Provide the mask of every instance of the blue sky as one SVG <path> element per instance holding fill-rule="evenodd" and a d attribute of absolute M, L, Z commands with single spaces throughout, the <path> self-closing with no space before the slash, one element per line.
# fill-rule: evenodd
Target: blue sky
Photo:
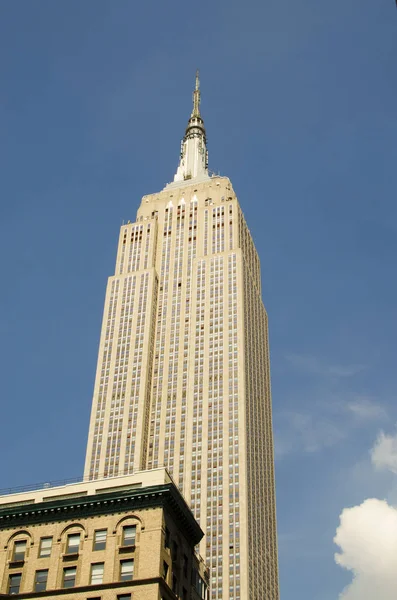
<path fill-rule="evenodd" d="M 82 473 L 106 279 L 113 271 L 118 232 L 122 219 L 133 220 L 142 195 L 160 190 L 172 178 L 177 165 L 180 141 L 189 115 L 195 68 L 201 68 L 202 106 L 209 142 L 210 168 L 231 178 L 257 245 L 262 264 L 263 296 L 270 318 L 281 590 L 281 600 L 336 600 L 357 570 L 353 559 L 344 569 L 335 564 L 333 539 L 344 507 L 359 507 L 368 498 L 395 500 L 395 458 L 397 314 L 396 260 L 397 256 L 397 79 L 397 14 L 394 0 L 275 1 L 227 0 L 194 2 L 147 0 L 143 3 L 104 0 L 19 2 L 3 0 L 0 6 L 0 199 L 0 254 L 2 281 L 0 300 L 0 343 L 2 409 L 0 487 L 73 477 Z"/>

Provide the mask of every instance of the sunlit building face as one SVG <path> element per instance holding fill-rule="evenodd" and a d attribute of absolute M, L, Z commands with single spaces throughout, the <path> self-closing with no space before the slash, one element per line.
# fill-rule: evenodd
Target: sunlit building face
<path fill-rule="evenodd" d="M 108 279 L 84 475 L 91 480 L 165 466 L 186 498 L 206 535 L 199 550 L 210 568 L 210 595 L 213 600 L 278 600 L 278 582 L 274 469 L 267 314 L 261 299 L 261 282 L 259 258 L 229 178 L 208 175 L 206 136 L 200 109 L 200 92 L 197 80 L 192 113 L 182 144 L 180 162 L 174 181 L 158 193 L 143 197 L 135 222 L 121 226 L 114 276 Z"/>

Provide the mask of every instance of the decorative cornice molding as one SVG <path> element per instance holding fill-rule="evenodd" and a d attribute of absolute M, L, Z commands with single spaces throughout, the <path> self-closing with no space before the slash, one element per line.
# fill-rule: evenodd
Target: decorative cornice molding
<path fill-rule="evenodd" d="M 63 588 L 51 589 L 39 592 L 23 592 L 22 594 L 24 599 L 45 598 L 52 598 L 56 596 L 62 596 L 80 593 L 88 593 L 92 594 L 110 589 L 116 589 L 122 592 L 131 589 L 148 585 L 158 584 L 162 592 L 165 592 L 170 600 L 173 600 L 177 598 L 162 577 L 151 577 L 153 578 L 139 579 L 133 579 L 132 581 L 122 582 L 121 581 L 95 585 L 91 585 L 77 586 L 73 588 Z M 15 594 L 0 594 L 0 598 L 14 598 Z"/>
<path fill-rule="evenodd" d="M 161 507 L 169 512 L 182 527 L 188 540 L 194 545 L 198 544 L 204 534 L 194 517 L 185 501 L 173 484 L 162 485 L 132 490 L 112 492 L 74 498 L 48 501 L 20 506 L 8 506 L 0 511 L 0 529 L 7 529 L 13 527 L 85 518 L 103 514 L 110 514 L 120 512 L 136 511 L 142 509 Z"/>

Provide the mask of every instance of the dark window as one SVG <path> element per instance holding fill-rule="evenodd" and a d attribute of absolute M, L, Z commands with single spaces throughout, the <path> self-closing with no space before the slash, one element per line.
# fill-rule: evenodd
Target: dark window
<path fill-rule="evenodd" d="M 186 554 L 184 554 L 183 559 L 183 572 L 185 577 L 187 578 L 188 574 L 188 558 Z"/>
<path fill-rule="evenodd" d="M 9 576 L 8 591 L 9 594 L 17 594 L 19 593 L 22 574 L 20 573 L 18 574 L 12 574 Z"/>
<path fill-rule="evenodd" d="M 40 570 L 36 571 L 35 578 L 34 591 L 37 592 L 45 591 L 47 586 L 48 570 L 49 569 L 45 570 Z"/>
<path fill-rule="evenodd" d="M 76 567 L 65 567 L 63 571 L 63 587 L 66 588 L 70 588 L 75 586 L 76 576 Z"/>
<path fill-rule="evenodd" d="M 67 541 L 66 554 L 72 554 L 77 553 L 79 552 L 80 540 L 80 534 L 71 534 L 67 536 Z"/>
<path fill-rule="evenodd" d="M 192 585 L 193 587 L 196 591 L 200 598 L 204 599 L 207 598 L 207 588 L 206 584 L 199 574 L 197 570 L 194 568 L 192 570 Z"/>
<path fill-rule="evenodd" d="M 117 600 L 131 600 L 131 594 L 125 593 L 127 594 L 118 594 L 117 596 Z"/>
<path fill-rule="evenodd" d="M 105 549 L 106 545 L 107 534 L 107 530 L 105 529 L 103 530 L 96 530 L 94 534 L 94 540 L 93 549 L 94 551 L 101 550 Z"/>
<path fill-rule="evenodd" d="M 133 526 L 129 526 L 123 527 L 122 544 L 122 546 L 128 546 L 135 545 L 136 535 L 136 527 L 135 525 Z"/>
<path fill-rule="evenodd" d="M 173 574 L 172 579 L 172 590 L 177 596 L 178 588 L 178 583 L 177 578 L 175 574 Z"/>
<path fill-rule="evenodd" d="M 166 526 L 165 531 L 165 535 L 164 544 L 165 548 L 169 548 L 170 546 L 170 532 Z"/>
<path fill-rule="evenodd" d="M 163 577 L 166 581 L 167 578 L 169 566 L 167 562 L 165 560 L 163 563 Z"/>
<path fill-rule="evenodd" d="M 178 559 L 178 545 L 176 541 L 173 541 L 172 544 L 172 559 L 175 561 L 179 560 Z"/>
<path fill-rule="evenodd" d="M 183 592 L 182 599 L 184 600 L 188 600 L 188 594 L 186 589 L 184 588 L 183 587 Z"/>
<path fill-rule="evenodd" d="M 133 579 L 134 565 L 134 561 L 132 560 L 123 560 L 120 564 L 120 580 L 123 581 L 129 581 Z"/>
<path fill-rule="evenodd" d="M 52 543 L 52 537 L 44 537 L 40 539 L 39 558 L 48 557 L 51 555 Z"/>
<path fill-rule="evenodd" d="M 13 555 L 12 560 L 15 561 L 24 561 L 25 559 L 26 547 L 27 543 L 26 540 L 19 540 L 14 543 Z"/>

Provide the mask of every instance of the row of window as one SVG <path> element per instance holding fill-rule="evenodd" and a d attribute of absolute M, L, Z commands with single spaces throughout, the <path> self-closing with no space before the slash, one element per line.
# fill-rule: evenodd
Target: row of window
<path fill-rule="evenodd" d="M 136 525 L 124 526 L 122 532 L 121 546 L 125 547 L 134 546 L 136 539 Z M 81 537 L 80 533 L 72 533 L 67 536 L 65 554 L 76 554 L 79 552 Z M 12 561 L 17 562 L 22 562 L 25 560 L 27 545 L 27 540 L 17 540 L 14 544 L 12 557 Z M 93 548 L 94 551 L 104 550 L 106 548 L 107 534 L 107 529 L 102 529 L 94 531 Z M 53 537 L 43 537 L 40 541 L 38 557 L 43 559 L 51 556 Z"/>
<path fill-rule="evenodd" d="M 134 559 L 120 560 L 119 581 L 130 581 L 133 579 L 134 567 Z M 63 567 L 62 580 L 62 588 L 74 588 L 76 584 L 77 566 Z M 46 590 L 49 570 L 48 569 L 36 570 L 34 584 L 34 592 L 41 592 Z M 104 562 L 100 563 L 95 563 L 91 565 L 90 580 L 90 585 L 97 585 L 103 583 L 104 567 Z M 22 577 L 22 573 L 13 573 L 9 575 L 8 594 L 19 594 Z"/>

